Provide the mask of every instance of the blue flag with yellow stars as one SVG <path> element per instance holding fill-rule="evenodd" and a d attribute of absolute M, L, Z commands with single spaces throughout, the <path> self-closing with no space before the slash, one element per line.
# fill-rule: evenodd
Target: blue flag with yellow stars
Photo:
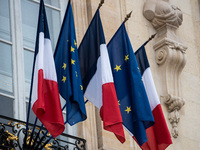
<path fill-rule="evenodd" d="M 135 138 L 140 146 L 144 144 L 147 140 L 146 129 L 154 124 L 154 121 L 149 102 L 148 100 L 139 69 L 128 35 L 126 31 L 124 23 L 122 24 L 111 40 L 108 45 L 108 50 L 114 81 L 115 86 L 119 105 L 122 117 L 124 127 L 128 131 L 131 136 Z"/>
<path fill-rule="evenodd" d="M 81 81 L 81 77 L 79 63 L 77 47 L 74 22 L 72 8 L 70 3 L 69 1 L 66 11 L 61 29 L 54 56 L 55 60 L 59 90 L 60 95 L 66 100 L 66 122 L 67 122 L 71 125 L 73 125 L 81 121 L 83 121 L 87 118 L 84 100 L 82 83 Z"/>

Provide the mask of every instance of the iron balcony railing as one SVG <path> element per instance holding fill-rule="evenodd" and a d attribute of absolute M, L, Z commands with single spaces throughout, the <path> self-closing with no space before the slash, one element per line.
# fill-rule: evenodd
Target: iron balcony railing
<path fill-rule="evenodd" d="M 0 150 L 23 150 L 24 141 L 24 137 L 26 132 L 26 122 L 22 121 L 12 118 L 6 116 L 0 115 Z M 54 139 L 52 139 L 47 143 L 43 149 L 50 150 L 86 150 L 86 141 L 87 140 L 64 133 Z M 29 149 L 35 149 L 33 150 L 39 149 L 48 140 L 50 136 L 49 133 L 44 139 L 43 135 L 45 134 L 46 130 L 44 127 L 39 133 L 39 137 L 36 139 L 37 134 L 39 130 L 40 126 L 36 126 L 36 127 L 33 134 L 33 138 L 30 137 L 34 125 L 33 124 L 29 124 L 28 136 L 27 137 L 26 141 L 26 145 L 29 145 Z M 31 141 L 29 140 L 32 139 Z"/>

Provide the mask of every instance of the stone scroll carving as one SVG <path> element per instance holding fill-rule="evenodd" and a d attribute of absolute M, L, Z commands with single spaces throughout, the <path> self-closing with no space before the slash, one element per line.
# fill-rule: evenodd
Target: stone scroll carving
<path fill-rule="evenodd" d="M 146 19 L 149 20 L 157 32 L 157 36 L 155 40 L 154 48 L 156 56 L 156 61 L 158 65 L 158 72 L 162 85 L 161 101 L 162 99 L 168 108 L 169 114 L 168 118 L 172 126 L 172 136 L 177 139 L 178 135 L 178 125 L 180 118 L 179 112 L 182 107 L 186 102 L 182 99 L 181 88 L 181 84 L 180 86 L 181 81 L 180 76 L 186 62 L 186 56 L 185 52 L 187 47 L 183 45 L 180 39 L 176 34 L 176 30 L 182 23 L 183 19 L 181 10 L 177 7 L 173 5 L 169 4 L 168 0 L 147 0 L 144 5 L 144 9 L 143 14 Z"/>

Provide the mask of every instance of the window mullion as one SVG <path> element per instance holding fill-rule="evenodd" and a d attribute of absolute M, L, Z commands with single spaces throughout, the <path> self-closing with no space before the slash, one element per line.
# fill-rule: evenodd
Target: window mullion
<path fill-rule="evenodd" d="M 23 45 L 22 26 L 21 5 L 21 0 L 11 0 L 12 2 L 11 7 L 13 7 L 13 9 L 10 9 L 15 11 L 11 13 L 13 17 L 11 18 L 12 30 L 13 48 L 13 63 L 14 81 L 14 91 L 15 96 L 14 107 L 14 112 L 15 116 L 14 117 L 21 120 L 26 120 L 26 115 L 25 99 L 24 101 L 25 97 L 25 85 L 24 69 L 24 58 Z"/>
<path fill-rule="evenodd" d="M 60 0 L 60 5 L 61 13 L 60 17 L 61 15 L 61 23 L 64 17 L 65 13 L 65 12 L 68 2 L 68 0 Z"/>

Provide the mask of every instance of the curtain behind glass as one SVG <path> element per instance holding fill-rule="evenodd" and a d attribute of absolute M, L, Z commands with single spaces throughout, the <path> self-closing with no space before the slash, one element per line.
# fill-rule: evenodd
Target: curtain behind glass
<path fill-rule="evenodd" d="M 0 0 L 0 38 L 5 39 L 3 40 L 11 41 L 11 36 L 10 32 L 11 34 L 10 25 L 10 13 L 9 4 L 9 0 Z"/>
<path fill-rule="evenodd" d="M 28 0 L 22 0 L 21 4 L 22 8 L 22 20 L 23 38 L 24 46 L 30 48 L 30 49 L 34 49 L 35 48 L 35 44 L 37 28 L 38 16 L 39 8 L 39 4 L 32 2 Z M 46 11 L 48 24 L 49 28 L 53 51 L 55 48 L 56 44 L 60 28 L 61 24 L 59 23 L 61 22 L 60 17 L 60 12 L 56 10 L 46 7 Z M 55 0 L 57 1 L 59 0 Z"/>
<path fill-rule="evenodd" d="M 13 88 L 12 71 L 12 53 L 11 46 L 7 44 L 0 42 L 0 91 L 6 93 L 6 94 L 10 94 L 13 95 Z"/>
<path fill-rule="evenodd" d="M 34 50 L 35 49 L 35 45 L 37 28 L 38 16 L 39 8 L 39 4 L 34 2 L 32 2 L 29 0 L 23 0 L 21 1 L 22 13 L 22 21 L 23 39 L 23 43 L 26 48 Z M 60 17 L 60 12 L 56 10 L 46 7 L 46 11 L 48 24 L 49 28 L 51 41 L 53 50 L 54 51 L 56 44 L 60 28 L 61 24 Z M 27 99 L 28 99 L 30 90 L 30 85 L 32 72 L 33 62 L 34 53 L 32 51 L 24 50 L 24 57 L 25 77 L 25 94 Z M 57 1 L 59 0 L 55 0 Z"/>
<path fill-rule="evenodd" d="M 59 5 L 60 1 L 58 0 L 44 0 L 44 3 L 55 7 L 58 8 L 60 8 L 60 3 Z M 40 2 L 40 0 L 36 0 L 39 2 Z"/>
<path fill-rule="evenodd" d="M 11 38 L 10 19 L 10 15 L 9 0 L 0 0 L 0 92 L 2 92 L 8 94 L 13 95 L 13 91 L 12 66 L 12 48 L 11 44 L 7 44 L 7 43 L 11 43 Z M 6 42 L 3 42 L 4 41 Z"/>

